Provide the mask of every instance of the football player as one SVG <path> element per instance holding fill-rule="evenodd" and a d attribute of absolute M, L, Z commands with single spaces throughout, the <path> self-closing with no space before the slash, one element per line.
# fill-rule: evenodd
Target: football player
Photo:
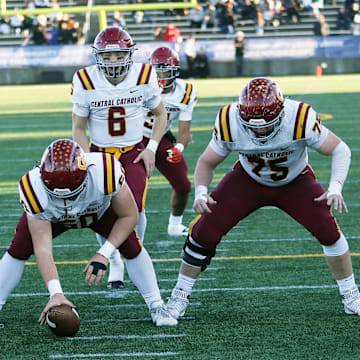
<path fill-rule="evenodd" d="M 360 296 L 354 277 L 348 243 L 331 212 L 331 207 L 340 212 L 348 211 L 342 195 L 342 189 L 346 179 L 351 159 L 351 151 L 343 141 L 321 123 L 319 116 L 311 106 L 305 103 L 284 98 L 277 84 L 269 78 L 254 78 L 242 90 L 238 102 L 222 107 L 218 113 L 212 138 L 204 153 L 199 158 L 194 175 L 195 187 L 195 197 L 193 208 L 199 215 L 190 225 L 189 235 L 185 243 L 179 277 L 167 307 L 174 317 L 178 318 L 184 314 L 194 283 L 199 275 L 209 264 L 222 237 L 240 221 L 257 209 L 270 205 L 280 208 L 313 234 L 322 246 L 329 267 L 337 282 L 346 313 L 360 315 Z M 327 191 L 317 182 L 313 171 L 308 163 L 308 146 L 323 155 L 330 155 L 332 159 L 330 181 Z M 239 159 L 209 196 L 208 189 L 213 177 L 214 169 L 233 151 L 239 152 Z"/>
<path fill-rule="evenodd" d="M 116 26 L 111 26 L 106 28 L 97 35 L 94 41 L 93 50 L 96 60 L 96 64 L 77 71 L 74 75 L 73 80 L 71 100 L 73 104 L 73 124 L 72 131 L 73 139 L 78 142 L 85 152 L 94 151 L 109 153 L 113 154 L 121 163 L 125 170 L 126 180 L 134 196 L 139 212 L 139 219 L 137 230 L 142 242 L 146 226 L 145 205 L 147 179 L 152 175 L 155 162 L 155 154 L 166 125 L 166 112 L 160 97 L 160 90 L 156 74 L 150 64 L 133 63 L 133 56 L 135 45 L 131 37 L 127 32 Z M 115 252 L 111 262 L 108 284 L 111 287 L 123 286 L 123 264 L 118 253 Z M 145 148 L 142 142 L 144 118 L 143 108 L 145 105 L 154 115 L 154 127 L 151 139 Z M 106 239 L 96 235 L 100 244 L 104 243 Z M 87 125 L 89 130 L 90 144 L 89 148 L 86 130 Z"/>
<path fill-rule="evenodd" d="M 166 177 L 173 189 L 171 201 L 171 210 L 168 227 L 168 235 L 173 236 L 187 235 L 188 229 L 182 223 L 183 213 L 185 209 L 191 188 L 191 184 L 188 175 L 188 170 L 186 161 L 182 153 L 184 149 L 192 140 L 190 132 L 190 126 L 192 118 L 192 114 L 197 101 L 196 89 L 190 84 L 179 78 L 180 72 L 180 61 L 177 53 L 168 47 L 159 47 L 151 54 L 150 63 L 155 69 L 162 89 L 161 98 L 165 106 L 167 113 L 167 125 L 156 154 L 155 165 L 162 174 Z M 152 137 L 154 122 L 154 115 L 150 109 L 146 109 L 146 118 L 144 126 L 144 137 L 143 143 L 146 147 Z M 177 117 L 179 121 L 179 132 L 177 141 L 171 131 L 172 123 Z"/>
<path fill-rule="evenodd" d="M 85 153 L 78 144 L 71 140 L 59 139 L 49 145 L 42 156 L 41 163 L 22 177 L 19 183 L 20 201 L 25 210 L 17 226 L 15 235 L 7 251 L 0 262 L 0 310 L 10 294 L 20 281 L 26 260 L 33 254 L 35 254 L 38 267 L 50 295 L 50 299 L 41 314 L 39 322 L 44 325 L 47 311 L 56 304 L 67 304 L 74 308 L 73 303 L 65 299 L 52 253 L 52 240 L 69 229 L 88 227 L 108 239 L 98 250 L 83 270 L 86 274 L 85 281 L 90 285 L 98 285 L 105 275 L 108 262 L 113 252 L 118 248 L 125 258 L 129 277 L 140 292 L 149 308 L 153 322 L 158 326 L 176 326 L 176 320 L 170 316 L 161 297 L 151 259 L 134 230 L 138 219 L 138 211 L 120 164 L 111 154 L 101 153 Z"/>

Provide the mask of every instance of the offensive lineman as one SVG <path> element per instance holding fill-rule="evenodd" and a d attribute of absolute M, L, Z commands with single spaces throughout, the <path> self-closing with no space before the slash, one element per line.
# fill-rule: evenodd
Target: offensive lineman
<path fill-rule="evenodd" d="M 73 138 L 86 152 L 93 151 L 99 151 L 113 154 L 121 163 L 125 170 L 126 180 L 132 192 L 139 211 L 139 221 L 136 229 L 143 242 L 146 225 L 145 206 L 147 179 L 151 177 L 154 168 L 156 151 L 164 131 L 166 123 L 166 112 L 160 97 L 160 90 L 155 72 L 149 64 L 133 64 L 133 56 L 135 45 L 131 37 L 127 32 L 116 26 L 109 26 L 99 33 L 94 40 L 93 50 L 97 63 L 74 73 L 71 99 L 73 106 L 72 118 L 73 122 L 72 132 Z M 115 252 L 112 257 L 108 282 L 110 288 L 123 287 L 124 268 L 119 253 Z M 145 149 L 142 140 L 144 119 L 143 106 L 150 109 L 155 117 L 154 127 L 151 139 Z M 87 125 L 89 130 L 91 145 L 89 148 L 86 130 Z M 96 236 L 100 244 L 104 243 L 105 239 L 98 235 Z"/>
<path fill-rule="evenodd" d="M 171 201 L 172 208 L 169 220 L 168 229 L 168 235 L 173 236 L 187 235 L 188 229 L 182 223 L 183 213 L 185 209 L 191 188 L 191 184 L 188 175 L 188 170 L 186 161 L 182 153 L 184 149 L 192 140 L 190 129 L 193 111 L 197 101 L 196 89 L 190 84 L 179 78 L 180 72 L 180 61 L 177 53 L 168 47 L 159 47 L 151 53 L 150 63 L 155 69 L 162 88 L 161 98 L 167 111 L 167 123 L 165 131 L 158 148 L 156 155 L 155 165 L 158 169 L 166 178 L 172 186 L 173 190 Z M 152 135 L 152 131 L 154 122 L 154 116 L 150 110 L 146 108 L 146 118 L 144 126 L 144 146 L 147 146 Z M 177 118 L 179 119 L 179 133 L 177 141 L 171 131 L 172 122 Z"/>
<path fill-rule="evenodd" d="M 238 104 L 234 103 L 220 109 L 216 118 L 213 136 L 207 148 L 198 161 L 195 171 L 195 198 L 193 208 L 200 215 L 191 223 L 188 237 L 184 248 L 178 281 L 167 304 L 171 314 L 176 318 L 184 315 L 194 283 L 199 275 L 209 264 L 222 237 L 241 220 L 257 209 L 267 205 L 273 205 L 286 212 L 314 235 L 322 246 L 329 267 L 337 282 L 346 314 L 360 314 L 360 296 L 354 277 L 348 243 L 331 212 L 331 206 L 340 212 L 348 210 L 342 196 L 342 188 L 346 179 L 351 159 L 351 152 L 348 146 L 337 136 L 321 124 L 319 117 L 310 106 L 301 102 L 283 98 L 280 88 L 272 80 L 265 78 L 254 78 L 241 91 Z M 317 181 L 308 161 L 307 147 L 311 147 L 323 155 L 332 155 L 331 176 L 327 191 Z M 232 169 L 222 180 L 211 194 L 207 193 L 215 169 L 232 151 L 239 151 L 239 160 Z"/>
<path fill-rule="evenodd" d="M 48 310 L 58 304 L 66 304 L 75 307 L 63 294 L 52 252 L 52 239 L 72 228 L 90 228 L 108 239 L 91 259 L 84 269 L 86 276 L 85 280 L 89 285 L 98 284 L 105 276 L 107 264 L 112 253 L 117 249 L 125 256 L 129 276 L 142 295 L 149 309 L 153 322 L 158 326 L 174 326 L 177 322 L 169 314 L 161 297 L 151 259 L 134 231 L 138 218 L 137 208 L 132 195 L 126 183 L 120 163 L 110 154 L 94 153 L 85 154 L 79 145 L 71 140 L 61 139 L 50 144 L 43 154 L 40 165 L 35 167 L 22 177 L 19 184 L 20 201 L 25 210 L 17 226 L 15 235 L 7 251 L 0 262 L 0 310 L 10 294 L 20 282 L 26 261 L 31 255 L 35 254 L 38 267 L 50 295 L 50 299 L 40 316 L 39 321 L 42 325 L 46 322 L 45 317 Z"/>

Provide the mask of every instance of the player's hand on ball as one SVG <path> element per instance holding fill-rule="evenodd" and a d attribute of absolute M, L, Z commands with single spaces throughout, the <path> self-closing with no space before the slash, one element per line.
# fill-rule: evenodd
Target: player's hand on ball
<path fill-rule="evenodd" d="M 75 308 L 74 304 L 68 300 L 66 298 L 62 293 L 55 293 L 50 299 L 45 307 L 42 312 L 38 320 L 41 326 L 46 324 L 46 315 L 47 313 L 51 308 L 61 304 L 65 304 L 71 306 L 69 307 Z"/>

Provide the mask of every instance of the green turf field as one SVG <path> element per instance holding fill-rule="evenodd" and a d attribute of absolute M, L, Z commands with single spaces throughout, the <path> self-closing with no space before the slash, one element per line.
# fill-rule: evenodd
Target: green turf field
<path fill-rule="evenodd" d="M 206 360 L 245 359 L 360 359 L 359 317 L 345 315 L 335 281 L 328 269 L 320 246 L 310 234 L 285 214 L 274 208 L 264 208 L 253 214 L 236 227 L 223 239 L 209 268 L 200 277 L 196 284 L 186 316 L 176 328 L 157 328 L 151 323 L 149 314 L 140 295 L 125 276 L 126 291 L 108 292 L 104 283 L 95 288 L 88 288 L 81 270 L 98 248 L 94 233 L 86 229 L 68 232 L 54 241 L 54 254 L 66 296 L 77 305 L 81 318 L 81 327 L 75 338 L 57 338 L 45 327 L 40 327 L 36 321 L 47 301 L 47 292 L 32 258 L 26 267 L 21 282 L 0 313 L 0 323 L 6 326 L 0 330 L 0 359 L 9 360 L 32 359 L 164 359 Z M 71 122 L 70 85 L 0 86 L 0 257 L 5 252 L 22 211 L 18 200 L 17 187 L 18 179 L 39 160 L 45 147 L 53 140 L 60 137 L 71 137 Z M 346 141 L 352 149 L 352 163 L 344 193 L 349 210 L 348 214 L 337 215 L 337 219 L 350 244 L 356 278 L 360 282 L 360 227 L 358 221 L 360 213 L 360 121 L 360 75 L 305 77 L 275 77 L 284 94 L 311 104 L 320 113 L 325 125 Z M 176 281 L 184 239 L 167 237 L 167 226 L 171 190 L 163 177 L 156 171 L 149 184 L 147 203 L 148 224 L 144 244 L 153 259 L 163 297 L 168 297 Z M 214 120 L 218 109 L 236 99 L 248 79 L 200 80 L 193 81 L 199 96 L 192 125 L 194 142 L 185 151 L 191 178 L 198 158 L 210 139 Z M 310 162 L 320 182 L 326 186 L 330 173 L 330 160 L 310 150 Z M 213 186 L 219 181 L 236 159 L 235 153 L 218 167 Z M 193 219 L 191 196 L 184 218 L 187 224 Z"/>

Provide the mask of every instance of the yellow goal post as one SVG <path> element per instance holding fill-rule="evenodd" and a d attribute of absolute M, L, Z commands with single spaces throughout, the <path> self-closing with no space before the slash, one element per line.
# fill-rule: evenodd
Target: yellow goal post
<path fill-rule="evenodd" d="M 21 9 L 13 10 L 7 10 L 6 0 L 1 0 L 1 7 L 0 16 L 13 16 L 18 14 L 23 15 L 37 15 L 42 14 L 65 13 L 72 13 L 70 14 L 80 13 L 97 12 L 99 17 L 99 22 L 100 30 L 103 30 L 107 25 L 107 19 L 106 12 L 119 11 L 125 12 L 123 11 L 154 10 L 179 9 L 186 8 L 194 8 L 197 4 L 197 0 L 191 0 L 188 2 L 164 3 L 129 4 L 107 5 L 99 5 L 90 7 L 84 6 L 74 6 L 54 8 Z"/>

